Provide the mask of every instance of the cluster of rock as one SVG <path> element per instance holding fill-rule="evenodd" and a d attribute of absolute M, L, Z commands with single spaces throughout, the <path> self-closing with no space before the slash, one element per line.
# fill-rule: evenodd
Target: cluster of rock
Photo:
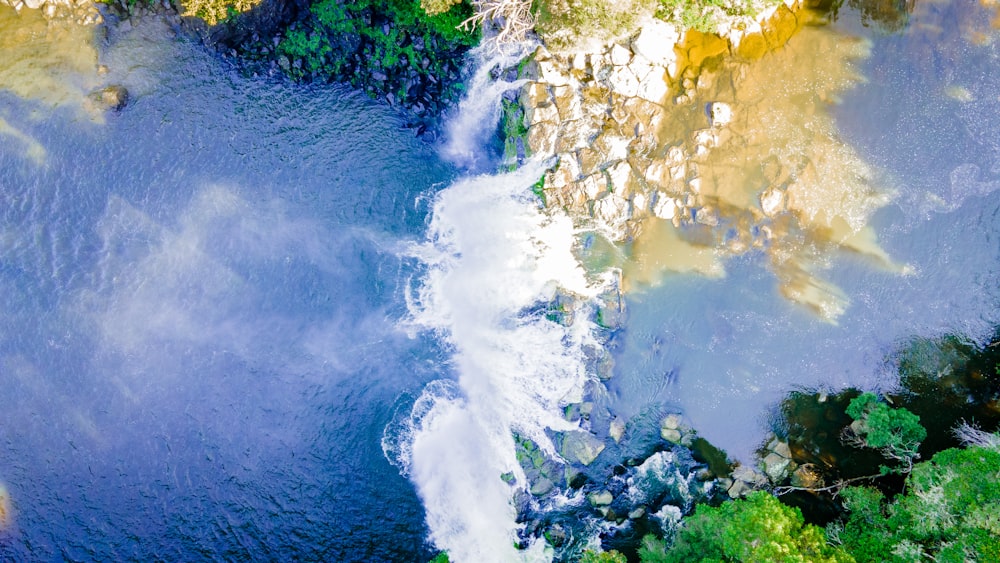
<path fill-rule="evenodd" d="M 51 19 L 67 19 L 82 25 L 96 25 L 104 21 L 93 0 L 0 0 L 0 4 L 10 6 L 19 12 L 23 9 L 41 10 L 45 17 Z"/>
<path fill-rule="evenodd" d="M 726 141 L 728 125 L 733 118 L 732 107 L 723 103 L 711 103 L 708 108 L 694 107 L 695 91 L 716 77 L 701 68 L 705 62 L 728 51 L 752 58 L 787 41 L 788 35 L 771 31 L 788 27 L 780 25 L 762 25 L 757 21 L 732 29 L 724 38 L 691 31 L 683 34 L 673 25 L 654 19 L 629 41 L 611 44 L 602 51 L 590 53 L 554 54 L 541 47 L 535 52 L 529 75 L 534 79 L 521 90 L 521 102 L 526 111 L 527 143 L 533 154 L 557 155 L 558 165 L 546 175 L 544 188 L 547 204 L 562 207 L 575 217 L 591 217 L 594 227 L 606 233 L 612 240 L 624 240 L 639 235 L 643 219 L 652 215 L 678 224 L 688 222 L 717 223 L 716 215 L 699 197 L 700 182 L 696 164 L 713 148 Z M 669 120 L 676 120 L 676 108 L 685 106 L 703 122 L 675 138 L 664 132 Z M 788 0 L 760 16 L 760 20 L 795 21 L 794 0 Z M 761 204 L 774 210 L 781 205 L 776 195 Z"/>

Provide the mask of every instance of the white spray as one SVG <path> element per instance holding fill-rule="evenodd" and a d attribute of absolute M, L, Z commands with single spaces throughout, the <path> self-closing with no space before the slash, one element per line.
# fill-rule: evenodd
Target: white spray
<path fill-rule="evenodd" d="M 445 144 L 441 152 L 445 158 L 467 169 L 475 169 L 485 159 L 479 158 L 483 146 L 495 128 L 501 112 L 501 97 L 504 92 L 521 87 L 527 80 L 504 81 L 495 79 L 494 73 L 511 67 L 527 56 L 533 46 L 530 42 L 511 45 L 499 45 L 491 41 L 484 42 L 469 54 L 475 63 L 475 72 L 468 82 L 468 93 L 462 100 L 455 115 L 450 116 L 446 125 Z"/>
<path fill-rule="evenodd" d="M 517 528 L 512 500 L 515 486 L 525 487 L 524 475 L 516 461 L 513 431 L 534 441 L 551 456 L 557 454 L 545 430 L 565 431 L 577 428 L 561 416 L 561 406 L 581 400 L 587 376 L 582 347 L 596 344 L 592 338 L 593 324 L 580 318 L 568 328 L 525 309 L 554 298 L 558 287 L 589 298 L 599 290 L 587 284 L 584 272 L 572 254 L 574 231 L 569 217 L 541 212 L 529 189 L 544 171 L 544 164 L 534 161 L 512 174 L 463 179 L 440 193 L 435 202 L 427 242 L 411 252 L 429 268 L 410 303 L 413 326 L 436 331 L 453 346 L 458 385 L 430 384 L 414 407 L 407 429 L 392 439 L 407 441 L 395 455 L 411 476 L 425 505 L 432 541 L 456 562 L 546 560 L 542 545 L 522 552 L 514 548 Z M 514 487 L 500 479 L 505 472 L 515 475 Z"/>

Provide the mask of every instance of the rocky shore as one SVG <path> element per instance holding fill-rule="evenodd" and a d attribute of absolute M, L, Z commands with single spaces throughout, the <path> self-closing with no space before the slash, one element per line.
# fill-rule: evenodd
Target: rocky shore
<path fill-rule="evenodd" d="M 24 9 L 41 10 L 47 19 L 57 18 L 71 20 L 81 25 L 95 25 L 103 22 L 103 18 L 93 0 L 0 0 L 0 5 L 10 6 L 19 12 Z"/>
<path fill-rule="evenodd" d="M 785 43 L 801 24 L 796 17 L 797 0 L 790 0 L 763 13 L 755 24 L 722 36 L 686 31 L 654 18 L 629 40 L 610 44 L 598 52 L 561 54 L 539 47 L 527 72 L 532 81 L 520 91 L 520 103 L 525 107 L 528 149 L 534 154 L 555 155 L 559 164 L 545 176 L 544 191 L 547 203 L 566 209 L 574 217 L 592 217 L 593 226 L 615 241 L 631 240 L 641 232 L 644 218 L 657 217 L 676 224 L 695 222 L 711 226 L 719 223 L 716 209 L 702 198 L 697 163 L 713 148 L 725 143 L 731 135 L 727 127 L 734 118 L 730 104 L 715 102 L 703 107 L 697 104 L 697 91 L 709 89 L 720 75 L 716 63 L 717 56 L 733 53 L 750 61 Z M 762 198 L 761 211 L 774 213 L 782 207 L 780 193 Z M 676 123 L 683 107 L 689 108 L 681 123 Z M 684 124 L 693 129 L 688 136 Z"/>

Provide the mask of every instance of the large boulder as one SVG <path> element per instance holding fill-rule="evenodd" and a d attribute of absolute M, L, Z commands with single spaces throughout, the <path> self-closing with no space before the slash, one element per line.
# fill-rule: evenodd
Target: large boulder
<path fill-rule="evenodd" d="M 120 85 L 110 85 L 91 92 L 89 96 L 92 101 L 101 109 L 116 111 L 121 111 L 128 104 L 129 98 L 129 93 L 127 89 Z"/>

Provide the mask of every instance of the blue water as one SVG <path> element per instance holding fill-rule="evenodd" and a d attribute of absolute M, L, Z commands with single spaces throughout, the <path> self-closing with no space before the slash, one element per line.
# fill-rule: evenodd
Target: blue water
<path fill-rule="evenodd" d="M 0 559 L 7 561 L 409 561 L 430 559 L 422 508 L 409 482 L 384 457 L 379 440 L 400 399 L 441 374 L 443 353 L 433 341 L 400 335 L 395 323 L 404 314 L 403 291 L 413 269 L 398 257 L 401 244 L 422 234 L 427 212 L 423 199 L 454 173 L 389 110 L 340 88 L 312 89 L 240 77 L 194 43 L 176 40 L 162 24 L 150 22 L 121 38 L 104 57 L 112 79 L 131 89 L 134 102 L 102 124 L 92 122 L 73 107 L 53 107 L 0 91 L 0 117 L 46 148 L 43 164 L 30 159 L 20 142 L 0 136 L 0 443 L 0 477 L 14 508 L 11 526 L 0 533 Z"/>

